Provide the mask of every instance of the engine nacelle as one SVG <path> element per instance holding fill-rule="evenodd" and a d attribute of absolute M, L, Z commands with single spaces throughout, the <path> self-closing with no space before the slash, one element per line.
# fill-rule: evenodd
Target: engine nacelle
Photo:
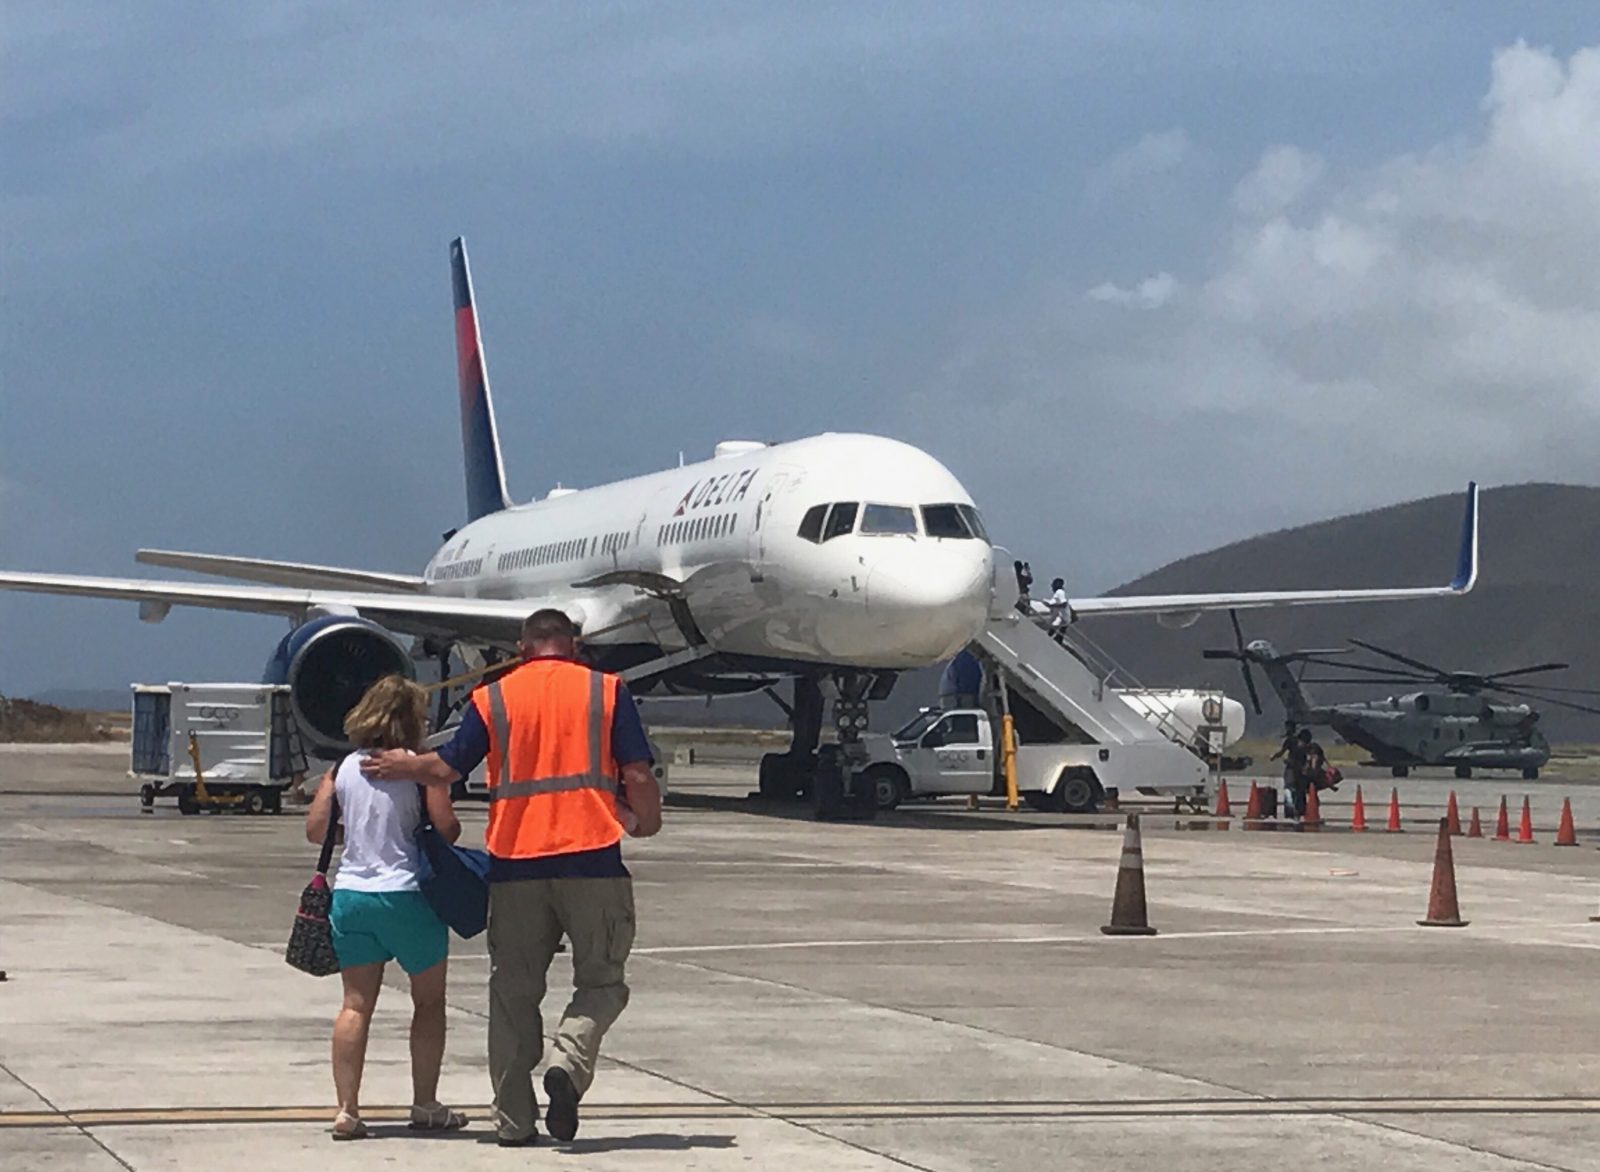
<path fill-rule="evenodd" d="M 415 679 L 415 665 L 407 650 L 382 626 L 360 617 L 335 615 L 315 619 L 292 630 L 277 646 L 263 674 L 263 683 L 286 684 L 291 688 L 291 707 L 311 750 L 321 756 L 339 755 L 353 749 L 343 730 L 344 717 L 373 683 L 389 673 Z"/>

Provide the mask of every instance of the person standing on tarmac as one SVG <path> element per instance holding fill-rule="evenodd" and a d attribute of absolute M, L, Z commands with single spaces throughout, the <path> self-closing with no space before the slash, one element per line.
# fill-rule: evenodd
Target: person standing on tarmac
<path fill-rule="evenodd" d="M 620 679 L 577 662 L 577 628 L 563 612 L 547 608 L 531 615 L 522 626 L 519 648 L 527 663 L 474 692 L 453 740 L 430 754 L 382 753 L 367 759 L 362 771 L 378 779 L 447 786 L 488 758 L 489 818 L 485 844 L 491 857 L 488 943 L 491 963 L 488 1045 L 498 1141 L 504 1147 L 536 1143 L 538 1105 L 531 1078 L 543 1050 L 542 1003 L 549 965 L 564 933 L 572 944 L 574 992 L 555 1032 L 554 1054 L 542 1081 L 549 1102 L 544 1123 L 553 1138 L 570 1142 L 578 1130 L 578 1104 L 592 1083 L 602 1038 L 629 1001 L 624 968 L 635 934 L 634 892 L 619 846 L 625 832 L 641 838 L 661 829 L 661 800 L 648 743 L 634 701 Z"/>

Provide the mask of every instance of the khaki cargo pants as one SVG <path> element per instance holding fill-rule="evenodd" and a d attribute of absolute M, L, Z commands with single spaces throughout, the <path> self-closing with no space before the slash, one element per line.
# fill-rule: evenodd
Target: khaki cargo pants
<path fill-rule="evenodd" d="M 624 1009 L 630 996 L 623 972 L 635 935 L 635 912 L 631 877 L 609 878 L 574 878 L 513 881 L 491 884 L 488 935 L 490 957 L 488 1051 L 498 1133 L 501 1138 L 522 1138 L 536 1130 L 537 1104 L 531 1076 L 543 1053 L 542 1001 L 547 987 L 547 971 L 563 934 L 570 940 L 575 989 L 555 1032 L 552 1064 L 564 1068 L 581 1096 L 591 1084 L 603 1036 Z"/>

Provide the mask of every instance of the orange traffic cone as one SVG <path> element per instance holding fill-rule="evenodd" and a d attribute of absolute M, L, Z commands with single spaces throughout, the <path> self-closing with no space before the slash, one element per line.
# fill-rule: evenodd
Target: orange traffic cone
<path fill-rule="evenodd" d="M 1316 785 L 1314 783 L 1307 786 L 1306 795 L 1306 807 L 1301 820 L 1301 830 L 1319 830 L 1322 823 L 1320 812 L 1320 799 Z"/>
<path fill-rule="evenodd" d="M 1554 845 L 1559 846 L 1574 846 L 1578 845 L 1570 803 L 1570 797 L 1564 800 L 1558 831 Z"/>
<path fill-rule="evenodd" d="M 1355 832 L 1365 831 L 1368 829 L 1361 786 L 1358 784 L 1355 795 L 1354 804 L 1350 829 Z"/>
<path fill-rule="evenodd" d="M 1460 836 L 1462 832 L 1456 793 L 1453 789 L 1449 794 L 1447 805 L 1446 819 L 1451 835 Z"/>
<path fill-rule="evenodd" d="M 1403 831 L 1397 788 L 1392 787 L 1388 813 L 1388 818 L 1386 830 L 1391 833 Z"/>
<path fill-rule="evenodd" d="M 1510 841 L 1510 831 L 1506 797 L 1503 794 L 1499 806 L 1496 832 L 1494 836 L 1494 841 Z"/>
<path fill-rule="evenodd" d="M 1464 927 L 1468 923 L 1460 918 L 1456 887 L 1450 832 L 1447 819 L 1441 818 L 1427 914 L 1427 918 L 1417 922 L 1422 926 Z"/>
<path fill-rule="evenodd" d="M 1260 829 L 1260 822 L 1262 818 L 1262 801 L 1260 791 L 1256 782 L 1252 779 L 1247 801 L 1244 826 L 1245 829 Z"/>
<path fill-rule="evenodd" d="M 1111 923 L 1100 930 L 1106 935 L 1152 936 L 1157 931 L 1149 926 L 1145 890 L 1139 817 L 1136 813 L 1127 816 L 1124 839 L 1114 895 Z"/>
<path fill-rule="evenodd" d="M 1472 809 L 1469 825 L 1466 835 L 1469 838 L 1482 838 L 1482 829 L 1479 808 L 1475 806 Z"/>
<path fill-rule="evenodd" d="M 1225 830 L 1229 828 L 1227 819 L 1232 819 L 1231 803 L 1229 797 L 1226 779 L 1222 778 L 1219 782 L 1215 812 L 1215 816 L 1220 819 L 1224 819 L 1216 828 Z"/>
<path fill-rule="evenodd" d="M 1525 794 L 1519 828 L 1518 835 L 1515 841 L 1519 844 L 1533 844 L 1534 840 L 1529 799 Z"/>

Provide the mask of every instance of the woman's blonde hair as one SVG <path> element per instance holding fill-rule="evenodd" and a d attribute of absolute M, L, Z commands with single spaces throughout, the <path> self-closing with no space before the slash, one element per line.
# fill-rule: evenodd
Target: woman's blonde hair
<path fill-rule="evenodd" d="M 422 687 L 398 674 L 383 676 L 370 686 L 359 702 L 346 715 L 342 724 L 346 734 L 356 747 L 366 749 L 417 749 L 427 732 L 427 693 Z"/>

